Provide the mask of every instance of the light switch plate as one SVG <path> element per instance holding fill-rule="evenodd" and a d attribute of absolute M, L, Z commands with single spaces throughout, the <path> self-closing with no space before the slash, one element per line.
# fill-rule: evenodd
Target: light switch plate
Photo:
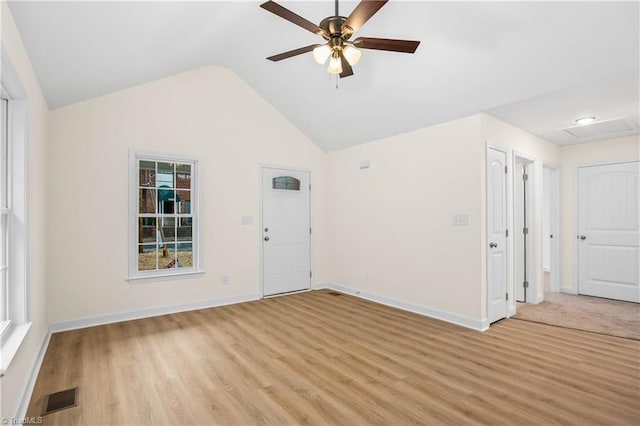
<path fill-rule="evenodd" d="M 469 222 L 469 216 L 465 214 L 458 214 L 453 216 L 453 225 L 456 226 L 467 226 Z"/>

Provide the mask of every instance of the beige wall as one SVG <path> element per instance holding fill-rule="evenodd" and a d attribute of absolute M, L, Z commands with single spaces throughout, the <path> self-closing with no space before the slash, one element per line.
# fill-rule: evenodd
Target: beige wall
<path fill-rule="evenodd" d="M 538 301 L 543 296 L 542 267 L 542 240 L 543 174 L 543 165 L 559 165 L 559 147 L 518 128 L 487 114 L 481 114 L 483 139 L 489 143 L 508 151 L 508 163 L 510 170 L 514 170 L 514 154 L 534 161 L 533 166 L 533 173 L 529 180 L 530 187 L 533 191 L 534 213 L 531 222 L 532 226 L 531 235 L 535 237 L 533 241 L 534 261 L 533 267 L 536 272 L 532 281 L 538 290 L 537 295 Z M 508 279 L 510 284 L 509 293 L 514 295 L 514 268 L 515 238 L 509 238 L 510 268 Z M 511 198 L 509 208 L 510 212 L 509 217 L 508 229 L 512 230 L 511 237 L 515 235 L 513 199 Z M 485 223 L 485 193 L 481 197 L 483 204 L 481 211 L 483 215 L 483 223 Z M 515 310 L 515 297 L 510 297 L 510 310 Z M 486 251 L 484 246 L 482 252 L 484 266 L 486 261 L 485 256 Z M 515 182 L 511 178 L 509 185 L 512 189 Z M 482 277 L 485 282 L 484 288 L 486 288 L 486 274 L 483 273 Z M 483 233 L 483 240 L 487 234 Z M 513 173 L 509 176 L 513 179 Z M 485 166 L 483 161 L 483 171 Z M 487 296 L 483 295 L 483 300 Z"/>
<path fill-rule="evenodd" d="M 537 270 L 542 270 L 542 164 L 559 164 L 558 147 L 486 114 L 479 115 L 330 153 L 327 161 L 329 276 L 330 281 L 354 290 L 445 314 L 445 318 L 469 318 L 477 323 L 486 320 L 486 276 L 485 151 L 487 143 L 506 149 L 510 165 L 514 152 L 534 160 L 533 186 L 536 203 L 535 224 L 538 236 L 535 246 Z M 469 226 L 452 226 L 455 214 L 469 214 Z M 360 160 L 370 160 L 371 168 L 361 170 L 358 166 Z M 514 229 L 511 216 L 509 228 Z M 541 272 L 536 279 L 541 281 Z"/>
<path fill-rule="evenodd" d="M 327 219 L 330 281 L 360 291 L 476 321 L 482 319 L 481 284 L 481 237 L 483 226 L 481 219 L 481 166 L 484 148 L 480 132 L 480 118 L 478 115 L 330 153 L 327 157 L 328 210 Z M 452 220 L 454 214 L 469 214 L 469 225 L 453 227 Z M 370 169 L 359 169 L 359 160 L 370 160 Z"/>
<path fill-rule="evenodd" d="M 576 250 L 575 205 L 575 183 L 578 166 L 585 165 L 603 164 L 626 161 L 640 160 L 640 136 L 628 137 L 604 141 L 566 146 L 560 148 L 561 168 L 561 187 L 560 191 L 561 199 L 561 256 L 565 266 L 562 270 L 561 287 L 562 292 L 577 293 L 577 278 L 575 274 L 574 254 Z"/>
<path fill-rule="evenodd" d="M 27 185 L 28 197 L 28 249 L 29 315 L 32 325 L 21 347 L 0 382 L 0 418 L 16 416 L 20 401 L 33 369 L 34 363 L 48 329 L 45 279 L 46 279 L 45 227 L 47 208 L 46 198 L 47 190 L 47 133 L 48 109 L 7 4 L 4 0 L 1 4 L 1 34 L 3 47 L 7 52 L 22 84 L 27 91 L 28 113 Z"/>
<path fill-rule="evenodd" d="M 259 293 L 259 245 L 261 241 L 259 202 L 259 164 L 264 163 L 311 169 L 313 182 L 314 226 L 315 280 L 324 280 L 326 276 L 324 153 L 279 113 L 229 70 L 212 66 L 202 68 L 52 111 L 50 124 L 49 187 L 51 204 L 49 208 L 50 320 L 55 322 L 170 305 L 177 305 Z M 128 269 L 128 149 L 201 156 L 201 190 L 202 258 L 205 275 L 194 278 L 148 283 L 131 283 L 126 280 Z M 241 216 L 254 216 L 254 225 L 241 226 Z M 221 286 L 222 274 L 230 276 L 230 285 Z"/>

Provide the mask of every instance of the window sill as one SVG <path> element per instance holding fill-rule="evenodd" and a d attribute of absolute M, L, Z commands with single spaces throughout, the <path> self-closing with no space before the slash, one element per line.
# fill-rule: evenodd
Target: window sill
<path fill-rule="evenodd" d="M 6 340 L 0 349 L 1 353 L 0 377 L 4 376 L 4 375 L 26 336 L 32 324 L 31 322 L 14 326 Z"/>
<path fill-rule="evenodd" d="M 197 276 L 204 275 L 206 271 L 191 271 L 187 272 L 182 272 L 167 274 L 148 275 L 140 276 L 130 276 L 126 279 L 133 284 L 151 282 L 162 281 L 166 281 L 179 279 L 196 278 Z"/>

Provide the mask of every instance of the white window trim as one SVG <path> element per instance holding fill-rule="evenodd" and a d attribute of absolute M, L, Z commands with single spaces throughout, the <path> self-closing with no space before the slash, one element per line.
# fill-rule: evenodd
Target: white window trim
<path fill-rule="evenodd" d="M 200 217 L 200 203 L 201 197 L 199 173 L 200 163 L 200 157 L 135 150 L 129 150 L 129 268 L 127 280 L 133 283 L 138 283 L 156 281 L 164 281 L 173 279 L 188 278 L 205 273 L 202 267 L 201 242 L 202 225 Z M 139 176 L 137 163 L 142 160 L 192 163 L 192 192 L 195 202 L 190 205 L 193 218 L 193 238 L 192 242 L 193 258 L 193 268 L 169 269 L 165 271 L 152 270 L 147 272 L 138 270 L 137 254 L 138 250 L 137 216 L 138 208 L 138 182 Z"/>
<path fill-rule="evenodd" d="M 0 46 L 1 78 L 1 87 L 2 97 L 9 99 L 8 112 L 8 135 L 10 171 L 9 208 L 7 212 L 10 222 L 9 244 L 8 311 L 8 321 L 4 324 L 0 333 L 0 376 L 4 375 L 30 328 L 28 305 L 28 233 L 27 178 L 28 174 L 27 147 L 28 140 L 27 127 L 27 94 L 10 59 L 4 46 Z"/>

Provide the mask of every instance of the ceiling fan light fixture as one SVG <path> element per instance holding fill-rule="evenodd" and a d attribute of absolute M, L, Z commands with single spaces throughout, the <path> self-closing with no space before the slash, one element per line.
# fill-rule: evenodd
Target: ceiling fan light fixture
<path fill-rule="evenodd" d="M 316 47 L 313 51 L 313 56 L 315 61 L 319 64 L 325 64 L 332 52 L 332 50 L 327 44 Z"/>
<path fill-rule="evenodd" d="M 576 124 L 580 125 L 584 125 L 589 124 L 595 121 L 597 117 L 593 116 L 587 116 L 589 117 L 584 117 L 576 119 L 575 122 Z"/>
<path fill-rule="evenodd" d="M 357 64 L 361 58 L 362 52 L 354 46 L 348 45 L 343 48 L 343 54 L 345 58 L 349 63 L 349 64 L 353 66 Z"/>
<path fill-rule="evenodd" d="M 341 61 L 339 55 L 335 52 L 333 53 L 331 57 L 327 71 L 331 74 L 338 74 L 342 73 L 343 70 Z"/>

